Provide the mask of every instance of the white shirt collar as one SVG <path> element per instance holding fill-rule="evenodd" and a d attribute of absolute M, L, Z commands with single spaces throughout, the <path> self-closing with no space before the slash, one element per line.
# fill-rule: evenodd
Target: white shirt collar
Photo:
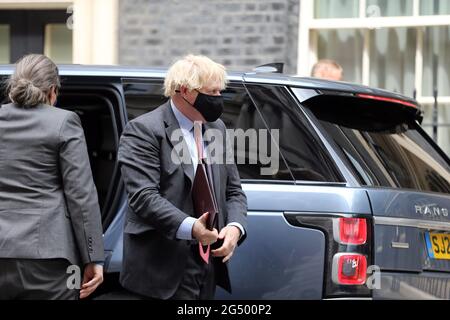
<path fill-rule="evenodd" d="M 189 132 L 190 131 L 191 131 L 194 125 L 193 121 L 192 121 L 188 118 L 181 112 L 179 110 L 174 103 L 172 99 L 171 98 L 170 102 L 172 110 L 179 124 L 180 128 L 185 130 Z"/>

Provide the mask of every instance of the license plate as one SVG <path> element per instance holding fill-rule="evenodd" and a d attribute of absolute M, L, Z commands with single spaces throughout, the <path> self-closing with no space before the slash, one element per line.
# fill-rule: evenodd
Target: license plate
<path fill-rule="evenodd" d="M 431 233 L 426 233 L 426 240 L 429 258 L 450 260 L 450 234 L 437 233 L 433 233 L 429 232 Z"/>

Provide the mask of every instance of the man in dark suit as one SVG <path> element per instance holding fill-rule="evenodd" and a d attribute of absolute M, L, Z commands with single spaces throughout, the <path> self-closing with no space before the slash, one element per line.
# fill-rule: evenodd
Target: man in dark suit
<path fill-rule="evenodd" d="M 129 199 L 129 205 L 124 232 L 124 246 L 123 267 L 120 279 L 122 286 L 139 297 L 162 299 L 213 299 L 215 292 L 216 284 L 231 291 L 227 262 L 233 254 L 234 250 L 245 238 L 247 204 L 245 195 L 241 188 L 239 175 L 235 164 L 224 161 L 210 164 L 210 173 L 219 211 L 216 225 L 210 231 L 206 226 L 208 212 L 197 218 L 194 210 L 192 189 L 198 158 L 211 157 L 204 148 L 208 144 L 193 133 L 194 122 L 202 125 L 204 131 L 214 129 L 225 138 L 225 125 L 218 119 L 222 112 L 223 102 L 220 92 L 227 85 L 225 68 L 206 57 L 189 55 L 178 61 L 169 69 L 165 82 L 165 94 L 172 99 L 160 107 L 131 121 L 125 129 L 120 141 L 119 160 Z M 211 251 L 211 255 L 201 258 L 198 244 L 207 245 L 217 242 L 221 244 Z M 177 132 L 182 139 L 184 154 L 173 152 L 177 143 Z"/>

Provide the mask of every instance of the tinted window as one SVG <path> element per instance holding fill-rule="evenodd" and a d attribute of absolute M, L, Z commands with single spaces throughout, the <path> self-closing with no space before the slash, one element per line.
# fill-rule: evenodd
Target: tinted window
<path fill-rule="evenodd" d="M 268 128 L 272 130 L 278 130 L 279 134 L 279 140 L 278 142 L 281 153 L 295 180 L 317 181 L 330 182 L 339 182 L 343 180 L 325 150 L 324 146 L 311 128 L 295 101 L 284 87 L 267 86 L 259 85 L 253 85 L 248 88 L 254 99 Z M 287 175 L 285 172 L 280 172 L 281 176 Z"/>
<path fill-rule="evenodd" d="M 238 138 L 232 139 L 237 141 L 233 144 L 235 160 L 239 170 L 241 179 L 263 179 L 272 180 L 278 178 L 273 175 L 261 175 L 261 169 L 268 166 L 267 162 L 261 163 L 259 156 L 258 145 L 258 136 L 256 136 L 256 143 L 248 128 L 265 128 L 261 119 L 258 113 L 248 112 L 248 109 L 254 109 L 247 95 L 242 87 L 229 86 L 223 93 L 225 105 L 223 116 L 221 118 L 229 129 L 242 129 L 246 137 L 243 143 L 238 143 Z M 135 118 L 158 107 L 168 100 L 163 94 L 164 90 L 162 81 L 160 82 L 138 81 L 131 79 L 124 81 L 124 89 L 127 108 L 128 118 L 130 120 Z M 270 137 L 267 132 L 263 140 L 270 141 Z M 285 167 L 282 170 L 287 171 Z"/>
<path fill-rule="evenodd" d="M 244 88 L 241 86 L 231 85 L 222 94 L 224 97 L 224 112 L 221 118 L 225 124 L 234 134 L 233 145 L 235 161 L 238 167 L 241 179 L 283 180 L 294 181 L 280 154 L 277 144 L 275 144 L 260 114 L 255 107 Z"/>
<path fill-rule="evenodd" d="M 405 113 L 396 105 L 384 105 L 378 104 L 375 109 L 369 105 L 356 102 L 345 105 L 337 102 L 333 105 L 311 105 L 310 109 L 321 122 L 323 127 L 334 141 L 363 185 L 416 189 L 417 190 L 450 193 L 450 167 L 445 157 L 430 140 L 411 116 Z"/>
<path fill-rule="evenodd" d="M 322 150 L 322 145 L 318 142 L 295 110 L 298 106 L 292 103 L 292 99 L 285 93 L 281 92 L 277 89 L 266 88 L 259 86 L 250 86 L 249 90 L 261 110 L 256 108 L 243 86 L 236 84 L 230 84 L 222 94 L 224 98 L 224 112 L 221 118 L 228 129 L 232 130 L 232 138 L 235 161 L 238 167 L 241 179 L 276 180 L 291 181 L 296 180 L 319 181 L 340 181 L 331 165 L 329 160 Z M 128 116 L 130 120 L 157 107 L 168 100 L 163 95 L 163 82 L 142 82 L 131 80 L 124 82 L 124 87 Z M 272 136 L 270 130 L 278 130 L 279 138 Z"/>
<path fill-rule="evenodd" d="M 162 80 L 153 82 L 132 80 L 123 80 L 123 87 L 125 96 L 125 100 L 127 109 L 128 119 L 131 120 L 162 105 L 167 99 L 163 94 L 164 92 Z"/>

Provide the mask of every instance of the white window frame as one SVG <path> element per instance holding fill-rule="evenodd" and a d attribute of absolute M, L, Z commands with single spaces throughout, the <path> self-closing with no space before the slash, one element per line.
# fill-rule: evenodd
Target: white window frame
<path fill-rule="evenodd" d="M 73 31 L 73 63 L 80 64 L 118 64 L 118 32 L 119 0 L 0 0 L 0 9 L 66 9 L 71 15 Z"/>
<path fill-rule="evenodd" d="M 317 31 L 322 30 L 345 29 L 358 29 L 363 30 L 364 42 L 362 56 L 362 73 L 361 77 L 363 85 L 370 85 L 370 36 L 371 30 L 382 28 L 392 28 L 405 27 L 416 28 L 417 32 L 417 39 L 415 59 L 415 79 L 416 99 L 419 103 L 427 105 L 435 103 L 433 96 L 423 96 L 422 88 L 423 70 L 423 49 L 424 39 L 423 35 L 426 27 L 443 26 L 450 26 L 450 15 L 441 15 L 419 16 L 420 0 L 413 0 L 413 16 L 383 17 L 366 17 L 366 0 L 360 0 L 359 7 L 359 17 L 355 18 L 326 18 L 316 19 L 314 16 L 314 0 L 300 0 L 298 55 L 297 70 L 298 75 L 309 77 L 311 68 L 318 59 L 318 36 Z M 450 96 L 438 96 L 438 104 L 450 104 Z"/>

